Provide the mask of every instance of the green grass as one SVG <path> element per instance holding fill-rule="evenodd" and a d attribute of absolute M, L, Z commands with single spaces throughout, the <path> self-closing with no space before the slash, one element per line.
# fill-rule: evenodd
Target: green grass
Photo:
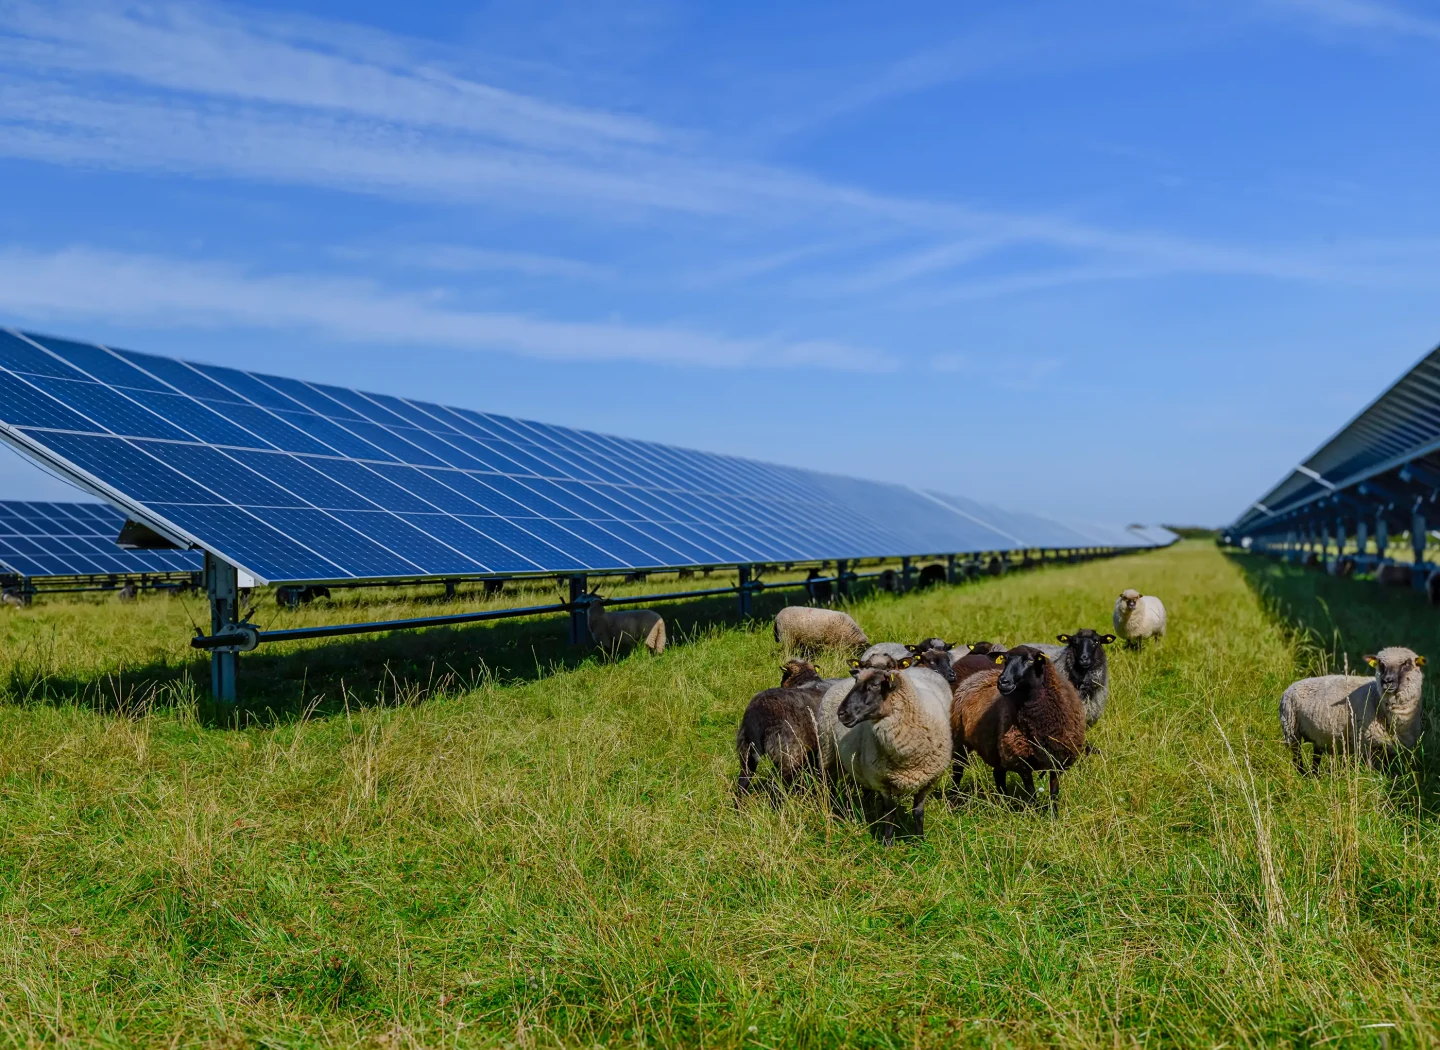
<path fill-rule="evenodd" d="M 978 769 L 959 811 L 932 806 L 927 841 L 884 849 L 860 826 L 835 820 L 812 798 L 733 805 L 733 729 L 752 691 L 775 682 L 779 657 L 767 626 L 726 627 L 719 609 L 691 616 L 682 641 L 657 659 L 640 653 L 612 662 L 565 653 L 553 625 L 451 631 L 443 643 L 351 643 L 291 650 L 251 677 L 320 711 L 238 731 L 207 728 L 197 714 L 182 603 L 54 603 L 5 617 L 0 742 L 0 1043 L 271 1046 L 761 1046 L 1430 1045 L 1440 1037 L 1440 836 L 1428 793 L 1433 763 L 1397 780 L 1340 765 L 1311 780 L 1295 775 L 1279 742 L 1275 703 L 1286 682 L 1328 657 L 1303 630 L 1326 600 L 1347 651 L 1390 641 L 1437 653 L 1435 621 L 1416 597 L 1225 555 L 1196 541 L 1159 553 L 1024 574 L 929 594 L 865 599 L 854 610 L 873 637 L 1032 640 L 1107 622 L 1114 595 L 1126 585 L 1163 596 L 1171 617 L 1170 639 L 1141 653 L 1113 652 L 1111 708 L 1091 739 L 1102 749 L 1067 775 L 1059 820 L 998 805 Z M 471 671 L 438 683 L 425 661 L 439 652 Z M 393 661 L 388 680 L 360 665 L 378 656 Z"/>

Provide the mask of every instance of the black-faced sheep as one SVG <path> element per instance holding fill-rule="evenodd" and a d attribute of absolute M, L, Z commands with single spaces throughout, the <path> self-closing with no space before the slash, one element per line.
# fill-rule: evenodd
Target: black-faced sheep
<path fill-rule="evenodd" d="M 833 599 L 834 594 L 833 585 L 829 580 L 821 579 L 824 573 L 819 569 L 811 569 L 807 576 L 806 589 L 811 601 L 822 604 L 829 604 Z"/>
<path fill-rule="evenodd" d="M 1311 772 L 1318 769 L 1321 753 L 1346 753 L 1359 756 L 1372 764 L 1417 746 L 1423 728 L 1421 707 L 1425 658 L 1404 647 L 1388 647 L 1364 659 L 1376 670 L 1374 676 L 1330 675 L 1299 680 L 1285 689 L 1279 708 L 1282 736 L 1299 771 L 1306 772 L 1301 747 L 1306 740 L 1312 744 Z"/>
<path fill-rule="evenodd" d="M 822 762 L 834 782 L 849 781 L 861 787 L 862 798 L 878 796 L 881 803 L 879 820 L 882 842 L 892 844 L 898 827 L 898 809 L 909 801 L 914 834 L 924 837 L 924 800 L 944 771 L 951 749 L 949 721 L 950 690 L 942 677 L 927 668 L 911 667 L 893 670 L 862 668 L 856 671 L 853 683 L 839 683 L 826 692 L 820 712 Z"/>
<path fill-rule="evenodd" d="M 607 600 L 598 594 L 592 594 L 587 603 L 587 624 L 592 637 L 600 648 L 613 655 L 622 647 L 642 644 L 653 654 L 663 653 L 666 645 L 666 631 L 664 619 L 653 610 L 638 609 L 610 612 L 603 610 Z"/>
<path fill-rule="evenodd" d="M 800 606 L 788 606 L 777 613 L 774 623 L 774 639 L 788 649 L 799 651 L 812 651 L 822 649 L 834 649 L 856 651 L 865 649 L 870 643 L 855 620 L 844 612 Z"/>
<path fill-rule="evenodd" d="M 1377 567 L 1375 574 L 1375 581 L 1383 586 L 1411 586 L 1413 582 L 1413 568 L 1407 564 L 1383 564 Z"/>
<path fill-rule="evenodd" d="M 1085 709 L 1087 726 L 1093 726 L 1103 714 L 1108 700 L 1108 663 L 1105 647 L 1117 640 L 1114 634 L 1101 635 L 1096 630 L 1086 628 L 1070 634 L 1057 635 L 1060 645 L 1028 643 L 1033 647 L 1041 650 L 1054 661 L 1057 670 L 1075 686 Z"/>
<path fill-rule="evenodd" d="M 932 563 L 922 567 L 918 576 L 917 586 L 921 589 L 932 587 L 946 582 L 947 578 L 946 566 Z"/>
<path fill-rule="evenodd" d="M 1116 634 L 1126 640 L 1127 648 L 1138 648 L 1144 640 L 1152 638 L 1159 639 L 1165 635 L 1167 623 L 1164 606 L 1157 597 L 1142 594 L 1134 589 L 1125 589 L 1116 600 L 1112 620 Z"/>
<path fill-rule="evenodd" d="M 1041 650 L 1021 645 L 997 657 L 1005 666 L 975 675 L 956 686 L 950 724 L 953 732 L 952 793 L 958 796 L 958 785 L 971 752 L 979 754 L 992 768 L 996 789 L 1007 793 L 1007 773 L 1013 771 L 1021 776 L 1027 801 L 1035 798 L 1033 773 L 1049 772 L 1050 811 L 1058 808 L 1059 774 L 1085 753 L 1085 712 L 1074 686 L 1060 674 Z"/>
<path fill-rule="evenodd" d="M 736 735 L 736 748 L 739 761 L 739 773 L 736 790 L 740 797 L 750 793 L 761 757 L 769 756 L 781 785 L 788 790 L 802 775 L 817 768 L 819 750 L 818 727 L 818 711 L 824 692 L 818 689 L 805 687 L 801 686 L 765 689 L 755 694 L 746 708 Z M 813 679 L 819 683 L 818 673 Z"/>
<path fill-rule="evenodd" d="M 848 675 L 844 678 L 823 678 L 816 667 L 806 660 L 791 659 L 781 666 L 781 676 L 780 687 L 785 688 L 802 688 L 815 690 L 822 694 L 831 686 L 839 682 L 848 680 Z"/>
<path fill-rule="evenodd" d="M 899 576 L 894 569 L 884 569 L 876 579 L 877 581 L 876 585 L 881 590 L 890 593 L 898 593 L 900 589 Z"/>
<path fill-rule="evenodd" d="M 118 593 L 118 599 L 122 602 L 130 602 L 135 600 L 138 595 L 138 586 L 132 581 L 123 584 Z"/>

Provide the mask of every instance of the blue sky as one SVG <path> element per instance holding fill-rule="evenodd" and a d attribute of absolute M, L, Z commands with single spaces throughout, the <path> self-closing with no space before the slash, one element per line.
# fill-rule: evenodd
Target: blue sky
<path fill-rule="evenodd" d="M 1440 339 L 1440 9 L 1357 0 L 1239 0 L 1116 2 L 686 4 L 667 0 L 249 4 L 0 0 L 0 323 L 864 476 L 906 480 L 1060 518 L 1219 523 L 1230 519 Z M 7 453 L 0 462 L 5 498 L 63 497 L 65 488 Z"/>

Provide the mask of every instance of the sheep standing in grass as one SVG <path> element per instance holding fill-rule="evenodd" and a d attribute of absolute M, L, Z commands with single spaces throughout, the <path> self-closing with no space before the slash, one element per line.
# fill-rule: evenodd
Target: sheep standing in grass
<path fill-rule="evenodd" d="M 1407 587 L 1412 585 L 1413 577 L 1413 570 L 1411 566 L 1406 564 L 1383 564 L 1377 567 L 1374 577 L 1377 583 L 1383 586 L 1400 586 Z"/>
<path fill-rule="evenodd" d="M 1163 605 L 1158 597 L 1143 595 L 1133 589 L 1125 589 L 1116 601 L 1113 614 L 1113 624 L 1117 635 L 1125 639 L 1128 648 L 1139 648 L 1143 641 L 1150 638 L 1161 639 L 1166 633 L 1166 613 Z"/>
<path fill-rule="evenodd" d="M 1055 663 L 1056 669 L 1074 685 L 1085 709 L 1087 727 L 1096 724 L 1104 712 L 1108 699 L 1108 661 L 1104 647 L 1115 642 L 1116 636 L 1112 634 L 1101 635 L 1096 630 L 1085 628 L 1070 634 L 1057 635 L 1060 645 L 1028 643 L 1046 654 Z"/>
<path fill-rule="evenodd" d="M 823 678 L 816 667 L 806 660 L 792 659 L 782 665 L 780 687 L 785 688 L 801 688 L 813 690 L 822 695 L 832 686 L 840 682 L 849 680 L 848 676 L 841 678 Z"/>
<path fill-rule="evenodd" d="M 608 600 L 597 594 L 591 595 L 587 605 L 587 623 L 592 636 L 598 646 L 613 655 L 622 647 L 642 644 L 654 655 L 664 651 L 666 644 L 666 630 L 663 618 L 653 610 L 638 609 L 615 612 L 605 612 L 604 607 Z"/>
<path fill-rule="evenodd" d="M 862 650 L 869 645 L 868 639 L 854 619 L 844 612 L 800 606 L 788 606 L 777 613 L 774 624 L 774 638 L 785 648 L 800 651 L 812 651 L 820 649 Z"/>
<path fill-rule="evenodd" d="M 836 784 L 845 779 L 861 787 L 862 801 L 880 797 L 879 825 L 883 843 L 890 846 L 898 829 L 897 811 L 908 801 L 915 835 L 924 837 L 924 800 L 946 768 L 951 748 L 949 717 L 951 693 L 944 679 L 928 668 L 904 667 L 897 669 L 859 668 L 852 682 L 838 684 L 827 691 L 821 705 L 820 734 L 822 763 Z"/>
<path fill-rule="evenodd" d="M 1007 794 L 1007 774 L 1012 771 L 1021 776 L 1027 801 L 1035 801 L 1033 773 L 1049 772 L 1049 804 L 1052 814 L 1058 809 L 1059 776 L 1085 752 L 1085 712 L 1077 691 L 1040 649 L 1020 645 L 999 656 L 1004 668 L 971 676 L 956 686 L 951 715 L 953 743 L 951 796 L 959 796 L 959 783 L 971 752 L 979 754 L 992 768 L 996 789 Z"/>
<path fill-rule="evenodd" d="M 801 679 L 798 686 L 765 689 L 755 694 L 746 708 L 736 735 L 736 748 L 739 761 L 739 775 L 736 787 L 737 795 L 744 797 L 753 790 L 753 783 L 762 755 L 771 760 L 781 785 L 788 790 L 805 773 L 814 770 L 818 764 L 818 711 L 824 692 L 806 685 L 823 681 L 808 663 L 809 673 L 799 670 L 786 677 Z"/>
<path fill-rule="evenodd" d="M 1279 709 L 1282 734 L 1298 770 L 1307 772 L 1302 756 L 1303 742 L 1312 743 L 1311 773 L 1318 769 L 1321 753 L 1350 753 L 1364 758 L 1372 764 L 1394 757 L 1399 751 L 1412 749 L 1418 744 L 1423 727 L 1421 699 L 1425 658 L 1404 647 L 1388 647 L 1364 658 L 1375 671 L 1373 676 L 1330 675 L 1298 680 L 1284 691 Z"/>

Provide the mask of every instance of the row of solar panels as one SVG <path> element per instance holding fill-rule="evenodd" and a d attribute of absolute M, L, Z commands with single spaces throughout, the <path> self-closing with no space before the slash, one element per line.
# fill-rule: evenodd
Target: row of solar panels
<path fill-rule="evenodd" d="M 0 439 L 183 548 L 205 549 L 261 581 L 332 581 L 607 571 L 1038 548 L 1147 547 L 1174 541 L 1173 534 L 1058 523 L 900 484 L 861 480 L 393 397 L 7 330 L 0 332 Z"/>
<path fill-rule="evenodd" d="M 1237 536 L 1284 527 L 1299 514 L 1335 498 L 1336 494 L 1403 471 L 1405 467 L 1440 453 L 1440 347 L 1435 348 L 1333 436 L 1241 514 L 1226 532 Z M 1408 477 L 1391 489 L 1405 490 Z"/>

